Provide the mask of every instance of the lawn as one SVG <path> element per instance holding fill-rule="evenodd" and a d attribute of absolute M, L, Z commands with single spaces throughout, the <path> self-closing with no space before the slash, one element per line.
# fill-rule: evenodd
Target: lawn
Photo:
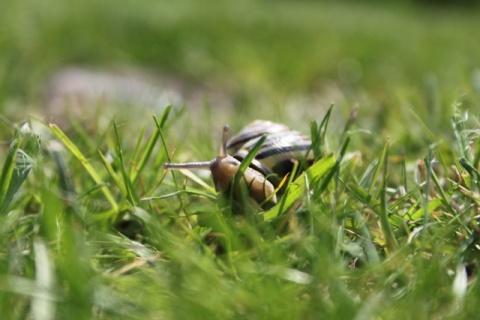
<path fill-rule="evenodd" d="M 480 213 L 480 42 L 475 35 L 480 26 L 480 11 L 476 7 L 416 5 L 412 3 L 283 1 L 128 1 L 120 4 L 111 0 L 72 2 L 56 0 L 35 1 L 24 0 L 0 2 L 0 112 L 2 116 L 0 159 L 0 306 L 4 319 L 445 319 L 477 319 L 480 285 L 477 280 L 480 251 L 478 218 Z M 315 163 L 297 178 L 287 177 L 273 209 L 248 201 L 234 203 L 229 195 L 218 195 L 208 170 L 166 171 L 165 162 L 209 161 L 218 155 L 223 125 L 229 124 L 232 136 L 255 118 L 280 122 L 311 137 Z M 102 91 L 98 97 L 63 97 L 61 105 L 52 95 L 65 93 L 79 80 L 84 94 L 93 88 Z"/>

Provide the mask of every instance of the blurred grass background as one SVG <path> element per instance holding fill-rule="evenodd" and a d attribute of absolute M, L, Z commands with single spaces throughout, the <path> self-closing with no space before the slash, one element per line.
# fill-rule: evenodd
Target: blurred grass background
<path fill-rule="evenodd" d="M 48 77 L 59 68 L 69 65 L 105 67 L 132 66 L 145 68 L 153 72 L 179 75 L 186 81 L 200 83 L 207 80 L 220 90 L 226 90 L 238 99 L 237 108 L 245 108 L 260 96 L 283 104 L 288 96 L 296 94 L 322 94 L 332 82 L 348 100 L 362 102 L 369 97 L 368 109 L 388 112 L 402 108 L 399 96 L 411 95 L 421 100 L 414 106 L 423 117 L 436 110 L 428 108 L 448 108 L 449 103 L 467 93 L 478 92 L 478 55 L 480 45 L 475 36 L 479 23 L 476 7 L 438 6 L 415 6 L 404 1 L 379 2 L 329 1 L 178 1 L 174 3 L 163 1 L 127 1 L 120 4 L 110 0 L 74 3 L 58 0 L 40 1 L 3 1 L 0 8 L 1 28 L 0 93 L 4 100 L 20 101 L 24 105 L 38 103 L 42 98 Z M 428 95 L 430 90 L 441 90 L 444 101 L 439 101 L 440 106 L 429 106 Z M 342 100 L 334 94 L 332 100 Z"/>
<path fill-rule="evenodd" d="M 438 135 L 438 140 L 449 141 L 449 137 L 443 137 L 445 127 L 449 126 L 454 104 L 461 104 L 466 110 L 478 105 L 480 90 L 480 71 L 477 57 L 480 51 L 480 43 L 475 34 L 480 24 L 478 7 L 467 1 L 451 3 L 428 1 L 244 1 L 240 2 L 228 1 L 127 1 L 120 4 L 110 0 L 74 3 L 58 0 L 38 1 L 5 1 L 0 4 L 0 92 L 2 113 L 13 119 L 21 119 L 26 112 L 39 111 L 45 121 L 62 122 L 47 113 L 49 79 L 62 68 L 72 66 L 90 69 L 113 70 L 132 67 L 160 76 L 174 77 L 176 81 L 190 88 L 207 86 L 212 96 L 217 92 L 229 98 L 217 101 L 205 94 L 204 99 L 212 113 L 203 113 L 200 127 L 196 121 L 184 126 L 185 136 L 191 135 L 189 128 L 218 130 L 223 123 L 230 123 L 235 129 L 254 118 L 267 118 L 288 123 L 295 128 L 300 128 L 313 119 L 320 119 L 332 101 L 338 106 L 334 117 L 345 118 L 353 105 L 360 104 L 358 126 L 381 134 L 361 137 L 359 147 L 373 143 L 383 144 L 384 135 L 391 135 L 401 146 L 408 144 L 411 151 L 418 150 L 424 143 L 416 138 L 422 134 L 422 129 L 412 117 L 411 109 Z M 139 103 L 133 106 L 142 121 L 150 110 Z M 187 103 L 187 118 L 200 106 Z M 236 113 L 237 123 L 231 120 L 231 113 Z"/>
<path fill-rule="evenodd" d="M 440 142 L 444 169 L 468 152 L 458 145 L 451 121 L 456 107 L 473 115 L 470 119 L 478 127 L 478 107 L 480 100 L 480 42 L 476 34 L 480 26 L 480 10 L 472 0 L 452 3 L 445 1 L 193 1 L 98 1 L 0 1 L 0 112 L 5 118 L 0 130 L 0 139 L 11 142 L 13 127 L 8 121 L 23 123 L 32 113 L 54 123 L 61 119 L 47 116 L 50 78 L 65 67 L 105 70 L 133 68 L 178 81 L 191 88 L 208 86 L 204 104 L 185 106 L 184 113 L 166 124 L 167 144 L 178 151 L 177 158 L 190 161 L 210 159 L 217 148 L 219 130 L 227 120 L 236 129 L 255 118 L 278 120 L 307 133 L 310 120 L 321 120 L 331 101 L 336 102 L 329 134 L 336 142 L 348 113 L 355 104 L 361 105 L 355 128 L 371 133 L 352 136 L 351 151 L 360 150 L 365 163 L 346 161 L 342 179 L 362 184 L 370 183 L 368 171 L 379 157 L 387 136 L 391 136 L 391 184 L 397 186 L 406 179 L 406 165 L 411 189 L 415 160 L 426 155 L 432 143 Z M 266 236 L 248 224 L 239 227 L 257 247 L 239 249 L 232 261 L 211 253 L 203 224 L 190 217 L 217 210 L 213 200 L 191 196 L 140 202 L 139 197 L 164 194 L 173 190 L 172 181 L 163 181 L 161 162 L 167 159 L 159 150 L 131 186 L 136 196 L 128 201 L 112 177 L 123 177 L 124 164 L 134 177 L 136 161 L 147 148 L 143 128 L 153 127 L 150 108 L 135 102 L 125 110 L 113 103 L 99 104 L 99 111 L 81 110 L 96 117 L 112 109 L 128 116 L 121 119 L 118 137 L 109 122 L 102 127 L 81 126 L 74 120 L 62 122 L 62 127 L 107 184 L 96 184 L 77 158 L 57 150 L 43 150 L 31 173 L 17 173 L 26 180 L 10 204 L 1 210 L 0 309 L 11 308 L 12 319 L 54 314 L 79 318 L 192 318 L 264 317 L 281 318 L 319 317 L 367 319 L 369 315 L 391 318 L 469 317 L 476 314 L 479 285 L 472 285 L 463 308 L 451 291 L 452 274 L 462 274 L 451 269 L 464 258 L 476 269 L 478 253 L 472 249 L 475 227 L 447 212 L 431 234 L 407 243 L 411 229 L 398 227 L 399 250 L 385 254 L 378 225 L 367 225 L 382 261 L 365 261 L 365 268 L 346 265 L 348 255 L 369 239 L 345 244 L 337 218 L 371 214 L 365 204 L 343 189 L 326 192 L 325 200 L 319 195 L 311 209 L 312 225 L 282 237 Z M 100 213 L 110 206 L 101 192 L 114 194 L 112 202 L 119 201 L 118 221 L 112 222 Z M 112 172 L 107 173 L 98 156 L 98 149 L 112 162 Z M 228 97 L 224 105 L 209 99 L 208 92 Z M 8 151 L 22 139 L 15 137 L 11 146 L 3 148 L 2 159 L 10 159 Z M 233 221 L 223 221 L 222 231 L 234 233 Z M 20 146 L 32 154 L 38 153 L 35 142 Z M 422 203 L 422 192 L 410 193 L 412 201 Z M 74 200 L 60 188 L 76 188 Z M 452 191 L 448 196 L 472 204 Z M 394 156 L 407 154 L 407 159 L 396 161 Z M 123 151 L 127 160 L 118 160 Z M 123 223 L 134 230 L 122 229 Z"/>

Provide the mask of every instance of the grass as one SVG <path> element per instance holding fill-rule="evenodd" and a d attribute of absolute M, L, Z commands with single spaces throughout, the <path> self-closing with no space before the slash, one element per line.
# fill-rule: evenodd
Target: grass
<path fill-rule="evenodd" d="M 20 1 L 0 4 L 0 98 L 3 114 L 0 183 L 0 309 L 5 319 L 212 319 L 247 318 L 326 319 L 468 319 L 477 318 L 479 247 L 480 164 L 478 64 L 479 44 L 471 39 L 471 30 L 478 28 L 478 11 L 459 8 L 435 8 L 360 3 L 218 2 L 213 7 L 201 2 L 128 2 L 121 6 L 112 1 L 72 3 L 50 0 L 43 2 Z M 89 66 L 135 65 L 179 76 L 194 86 L 204 82 L 231 97 L 232 109 L 221 110 L 207 99 L 201 111 L 173 106 L 155 114 L 137 105 L 103 125 L 100 111 L 86 124 L 75 118 L 62 126 L 28 115 L 29 111 L 44 112 L 42 93 L 49 74 L 57 68 L 71 63 Z M 227 119 L 234 132 L 256 117 L 276 120 L 312 135 L 312 150 L 319 160 L 295 180 L 288 180 L 288 188 L 275 207 L 265 211 L 257 207 L 240 207 L 244 214 L 232 214 L 231 203 L 216 194 L 208 172 L 172 172 L 164 170 L 163 162 L 210 160 L 219 146 L 222 124 L 216 118 Z M 105 112 L 122 107 L 111 103 Z"/>

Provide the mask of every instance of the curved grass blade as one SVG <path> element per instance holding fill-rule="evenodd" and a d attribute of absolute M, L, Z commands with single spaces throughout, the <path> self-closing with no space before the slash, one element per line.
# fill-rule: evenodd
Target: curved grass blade
<path fill-rule="evenodd" d="M 98 150 L 98 154 L 99 154 L 101 160 L 110 176 L 118 187 L 122 193 L 122 194 L 126 196 L 127 194 L 126 186 L 122 182 L 120 178 L 115 172 L 109 161 L 106 158 L 100 150 Z"/>
<path fill-rule="evenodd" d="M 218 198 L 217 197 L 209 193 L 201 191 L 199 191 L 195 189 L 183 189 L 168 194 L 164 194 L 159 196 L 151 196 L 139 199 L 142 201 L 148 201 L 152 200 L 165 199 L 183 194 L 191 195 L 195 196 L 199 196 L 207 198 L 211 200 L 215 200 Z"/>
<path fill-rule="evenodd" d="M 386 159 L 388 151 L 389 146 L 389 142 L 388 139 L 384 147 L 381 155 L 379 159 L 373 175 L 372 178 L 370 185 L 368 189 L 368 194 L 372 194 L 373 189 L 383 166 L 386 164 Z M 377 195 L 381 192 L 380 188 Z"/>
<path fill-rule="evenodd" d="M 312 140 L 311 149 L 307 152 L 306 157 L 308 154 L 312 149 L 315 159 L 318 159 L 324 156 L 325 150 L 326 133 L 329 121 L 333 109 L 333 105 L 332 103 L 324 116 L 320 124 L 317 123 L 317 121 L 311 121 L 311 136 Z"/>
<path fill-rule="evenodd" d="M 428 128 L 428 127 L 421 119 L 413 110 L 409 110 L 414 116 L 417 121 L 418 122 L 430 141 L 432 145 L 434 145 L 440 162 L 444 168 L 445 169 L 448 167 L 445 161 L 440 149 L 437 147 L 438 143 L 435 139 L 434 136 Z"/>
<path fill-rule="evenodd" d="M 477 186 L 480 190 L 480 174 L 477 169 L 464 158 L 460 158 L 459 162 L 462 166 L 468 173 L 471 177 L 472 178 L 472 182 L 476 183 Z"/>
<path fill-rule="evenodd" d="M 380 219 L 380 223 L 386 240 L 387 245 L 391 250 L 397 246 L 397 242 L 394 236 L 389 218 L 390 213 L 387 207 L 386 195 L 387 167 L 389 142 L 387 141 L 382 152 L 369 189 L 365 190 L 356 184 L 351 183 L 347 184 L 347 188 L 363 203 L 369 207 Z M 372 196 L 371 191 L 382 167 L 384 169 L 383 176 L 382 185 L 378 192 L 381 199 L 379 202 L 376 196 Z"/>
<path fill-rule="evenodd" d="M 154 148 L 158 140 L 162 135 L 162 130 L 167 120 L 171 110 L 171 106 L 168 106 L 164 111 L 159 122 L 155 115 L 153 118 L 157 129 L 151 137 L 148 142 L 146 147 L 145 147 L 144 151 L 139 160 L 135 170 L 132 169 L 130 172 L 130 178 L 133 183 L 136 181 L 139 175 L 143 170 L 145 168 L 146 164 L 150 158 Z"/>
<path fill-rule="evenodd" d="M 381 203 L 365 190 L 358 185 L 354 183 L 348 183 L 346 186 L 353 194 L 358 199 L 364 204 L 367 206 L 374 212 L 378 215 L 380 215 L 380 211 Z"/>
<path fill-rule="evenodd" d="M 120 137 L 118 132 L 118 128 L 115 120 L 113 123 L 115 135 L 117 153 L 119 162 L 120 162 L 119 167 L 123 178 L 126 194 L 128 201 L 132 206 L 136 206 L 136 201 L 138 198 L 137 194 L 135 193 L 135 189 L 129 175 L 128 175 L 126 170 L 123 156 L 123 152 L 120 141 Z"/>
<path fill-rule="evenodd" d="M 238 192 L 235 190 L 240 190 L 241 194 L 240 199 L 249 199 L 248 193 L 247 186 L 240 186 L 240 188 L 237 187 L 239 183 L 243 180 L 245 172 L 251 163 L 261 147 L 265 141 L 268 135 L 264 135 L 260 137 L 260 138 L 254 146 L 248 153 L 244 159 L 243 159 L 235 176 L 232 185 L 233 186 L 230 190 L 229 197 L 229 202 L 233 202 L 234 192 Z"/>
<path fill-rule="evenodd" d="M 236 175 L 237 177 L 241 177 L 249 166 L 258 152 L 265 141 L 267 137 L 267 135 L 263 135 L 257 142 L 252 149 L 248 152 L 247 156 L 243 159 L 239 167 L 239 169 Z"/>
<path fill-rule="evenodd" d="M 81 152 L 77 147 L 63 132 L 58 126 L 54 124 L 50 124 L 50 128 L 55 135 L 66 147 L 81 163 L 85 169 L 97 185 L 101 186 L 100 188 L 105 197 L 109 203 L 114 213 L 119 211 L 118 205 L 110 191 L 88 160 Z"/>
<path fill-rule="evenodd" d="M 435 199 L 431 200 L 430 200 L 427 207 L 426 208 L 422 206 L 420 209 L 414 210 L 417 206 L 412 206 L 411 210 L 410 210 L 405 214 L 404 219 L 408 217 L 409 220 L 415 221 L 420 219 L 425 216 L 426 209 L 428 214 L 435 210 L 442 204 L 442 200 L 438 198 Z"/>
<path fill-rule="evenodd" d="M 263 214 L 264 220 L 267 221 L 274 219 L 284 213 L 280 211 L 280 209 L 287 210 L 305 194 L 306 188 L 304 179 L 306 174 L 311 182 L 317 181 L 325 176 L 335 167 L 336 161 L 334 155 L 331 155 L 319 160 L 297 177 L 294 182 L 290 184 L 287 190 L 283 196 L 286 199 Z"/>
<path fill-rule="evenodd" d="M 474 167 L 478 168 L 480 164 L 480 139 L 479 142 L 477 144 L 477 149 L 476 153 L 474 157 L 473 164 Z"/>
<path fill-rule="evenodd" d="M 389 218 L 389 212 L 387 206 L 387 194 L 386 194 L 388 175 L 388 158 L 389 144 L 389 140 L 387 139 L 382 156 L 381 161 L 383 161 L 383 177 L 382 186 L 380 192 L 381 203 L 380 218 L 380 222 L 386 239 L 386 243 L 387 247 L 391 250 L 395 249 L 398 245 L 398 244 L 392 230 L 391 225 Z"/>
<path fill-rule="evenodd" d="M 38 153 L 40 149 L 40 141 L 38 135 L 33 132 L 26 123 L 16 134 L 12 142 L 0 175 L 0 212 L 3 212 L 8 206 L 16 193 L 26 179 L 32 167 L 35 163 L 35 157 Z"/>

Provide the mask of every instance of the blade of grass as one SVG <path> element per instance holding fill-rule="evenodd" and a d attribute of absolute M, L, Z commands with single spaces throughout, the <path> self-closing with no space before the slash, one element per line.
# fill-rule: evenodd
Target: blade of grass
<path fill-rule="evenodd" d="M 167 108 L 164 112 L 160 121 L 160 123 L 154 115 L 153 119 L 155 123 L 157 129 L 156 133 L 157 133 L 161 141 L 161 146 L 166 157 L 168 162 L 172 162 L 171 161 L 170 155 L 167 148 L 165 137 L 163 133 L 163 127 L 165 124 L 169 113 L 171 108 Z M 182 197 L 178 194 L 178 200 L 187 220 L 190 224 L 190 216 L 186 210 Z M 175 173 L 172 171 L 173 180 L 176 190 L 180 190 Z M 153 150 L 153 144 L 149 144 L 147 149 L 152 148 Z M 163 175 L 159 183 L 161 183 L 165 175 Z M 158 138 L 155 138 L 155 142 L 156 140 Z M 149 156 L 145 158 L 146 160 Z"/>
<path fill-rule="evenodd" d="M 199 191 L 195 189 L 183 189 L 167 194 L 163 194 L 159 196 L 152 196 L 140 199 L 143 201 L 147 201 L 159 199 L 164 199 L 172 197 L 177 196 L 180 194 L 183 194 L 192 195 L 205 197 L 209 199 L 213 200 L 217 199 L 217 197 L 211 194 L 201 191 Z"/>
<path fill-rule="evenodd" d="M 161 140 L 162 144 L 162 146 L 167 157 L 168 162 L 171 162 L 170 156 L 167 149 L 166 142 L 163 132 L 163 126 L 165 122 L 168 115 L 169 114 L 165 115 L 165 113 L 168 111 L 166 110 L 163 115 L 161 121 L 159 122 L 155 116 L 153 117 L 157 130 L 157 132 Z M 147 149 L 151 148 L 149 147 L 153 148 L 154 147 L 149 144 Z M 156 142 L 156 137 L 155 140 Z M 149 157 L 144 157 L 147 158 Z"/>
<path fill-rule="evenodd" d="M 383 158 L 383 177 L 382 186 L 380 190 L 381 205 L 380 209 L 380 222 L 385 236 L 387 248 L 392 252 L 398 245 L 398 244 L 392 230 L 389 219 L 389 213 L 387 207 L 387 195 L 386 193 L 388 177 L 388 158 L 389 142 L 387 138 L 387 142 L 384 148 L 385 155 Z"/>
<path fill-rule="evenodd" d="M 477 168 L 480 166 L 480 140 L 479 138 L 477 145 L 477 149 L 476 153 L 474 157 L 473 164 L 474 167 Z"/>
<path fill-rule="evenodd" d="M 459 161 L 462 166 L 468 173 L 471 176 L 472 182 L 476 183 L 478 189 L 480 190 L 480 174 L 477 169 L 464 158 L 461 158 Z"/>
<path fill-rule="evenodd" d="M 114 120 L 113 124 L 114 128 L 116 145 L 116 149 L 118 157 L 120 171 L 123 178 L 126 194 L 127 199 L 130 204 L 135 208 L 138 197 L 128 174 L 127 173 L 123 156 L 123 152 L 120 140 L 117 123 Z"/>
<path fill-rule="evenodd" d="M 154 148 L 157 142 L 160 137 L 162 138 L 162 143 L 168 158 L 168 152 L 167 152 L 162 133 L 162 130 L 167 120 L 171 110 L 171 106 L 168 106 L 164 111 L 159 122 L 154 114 L 153 119 L 156 125 L 156 130 L 149 140 L 146 146 L 142 155 L 139 160 L 135 170 L 132 169 L 130 172 L 130 179 L 134 184 L 138 178 L 139 174 L 142 172 L 151 156 Z"/>
<path fill-rule="evenodd" d="M 414 221 L 418 220 L 424 217 L 425 214 L 429 214 L 435 210 L 442 204 L 442 200 L 438 198 L 429 201 L 427 208 L 422 207 L 416 210 L 415 211 L 416 206 L 412 206 L 412 208 L 405 214 L 404 218 L 404 220 L 407 216 L 409 220 Z"/>
<path fill-rule="evenodd" d="M 355 220 L 360 224 L 359 229 L 360 233 L 363 238 L 363 246 L 368 263 L 376 264 L 380 262 L 380 258 L 376 248 L 374 244 L 374 241 L 365 221 L 363 217 L 359 212 L 355 212 L 354 215 Z"/>
<path fill-rule="evenodd" d="M 38 238 L 33 242 L 35 258 L 35 281 L 39 290 L 36 295 L 33 296 L 32 301 L 32 316 L 36 319 L 43 319 L 47 320 L 55 318 L 56 303 L 41 293 L 44 291 L 53 291 L 55 283 L 55 279 L 53 262 L 50 257 L 50 253 L 45 242 Z"/>
<path fill-rule="evenodd" d="M 378 165 L 378 159 L 376 159 L 372 161 L 364 172 L 359 181 L 358 185 L 362 187 L 362 188 L 366 188 L 367 187 L 370 180 L 369 179 L 369 178 L 376 169 Z"/>
<path fill-rule="evenodd" d="M 344 142 L 340 150 L 339 156 L 338 157 L 335 162 L 335 170 L 331 170 L 326 177 L 316 192 L 318 194 L 323 193 L 323 192 L 327 187 L 334 175 L 337 175 L 337 178 L 335 182 L 335 196 L 337 200 L 338 198 L 338 179 L 340 171 L 340 165 L 343 158 L 345 154 L 350 141 L 350 137 L 347 137 L 344 141 Z"/>
<path fill-rule="evenodd" d="M 98 154 L 99 154 L 101 160 L 110 176 L 113 180 L 124 196 L 127 196 L 127 192 L 126 187 L 120 178 L 115 172 L 113 168 L 110 163 L 100 150 L 98 150 Z"/>
<path fill-rule="evenodd" d="M 141 148 L 142 144 L 142 140 L 144 137 L 145 131 L 145 127 L 142 127 L 138 135 L 138 137 L 136 141 L 134 150 L 131 157 L 133 164 L 137 163 L 137 158 Z M 130 173 L 129 171 L 130 178 L 132 178 L 133 172 L 133 171 L 138 169 L 137 168 L 135 165 L 131 165 L 130 168 Z"/>
<path fill-rule="evenodd" d="M 260 137 L 260 138 L 254 146 L 250 149 L 248 153 L 242 161 L 237 172 L 236 173 L 234 178 L 232 182 L 232 186 L 229 193 L 229 202 L 232 203 L 233 201 L 235 191 L 236 192 L 240 192 L 243 194 L 237 196 L 237 198 L 244 199 L 249 199 L 248 185 L 242 185 L 238 188 L 239 184 L 244 178 L 244 173 L 251 163 L 261 147 L 265 141 L 268 135 L 264 135 Z"/>
<path fill-rule="evenodd" d="M 242 161 L 242 162 L 239 167 L 236 177 L 242 177 L 244 173 L 247 168 L 248 168 L 258 152 L 267 138 L 267 135 L 263 135 L 257 142 L 254 146 L 255 147 L 251 148 L 246 156 Z"/>
<path fill-rule="evenodd" d="M 9 149 L 0 177 L 0 212 L 4 211 L 12 201 L 13 197 L 27 178 L 32 167 L 35 163 L 35 157 L 40 150 L 40 139 L 38 135 L 31 130 L 29 125 L 25 124 L 21 129 L 17 131 Z"/>
<path fill-rule="evenodd" d="M 370 185 L 367 192 L 368 194 L 372 194 L 373 189 L 382 169 L 382 168 L 385 164 L 385 162 L 387 155 L 389 146 L 388 137 L 386 142 L 382 151 L 382 153 L 379 159 L 370 183 Z M 377 192 L 377 196 L 374 197 L 377 198 L 381 191 L 381 187 Z"/>
<path fill-rule="evenodd" d="M 1 211 L 4 211 L 9 202 L 7 199 L 7 193 L 9 193 L 10 185 L 11 187 L 14 172 L 15 168 L 15 160 L 17 152 L 20 146 L 18 143 L 15 142 L 11 144 L 10 149 L 5 160 L 0 178 L 0 195 Z"/>
<path fill-rule="evenodd" d="M 434 135 L 432 134 L 428 128 L 428 127 L 421 119 L 413 110 L 409 110 L 414 116 L 417 121 L 418 122 L 430 141 L 432 145 L 434 145 L 439 158 L 439 160 L 445 170 L 448 167 L 441 152 L 439 148 L 437 147 L 438 143 L 435 139 Z"/>
<path fill-rule="evenodd" d="M 379 209 L 381 205 L 382 204 L 364 189 L 358 185 L 354 183 L 348 183 L 346 186 L 353 194 L 355 196 L 364 204 L 366 205 L 378 215 L 379 215 Z"/>
<path fill-rule="evenodd" d="M 467 137 L 465 133 L 466 129 L 465 127 L 465 123 L 468 119 L 468 112 L 465 112 L 463 116 L 460 114 L 460 110 L 456 107 L 455 114 L 451 119 L 451 123 L 453 130 L 462 158 L 464 158 L 468 161 L 472 161 L 471 160 L 470 144 Z"/>
<path fill-rule="evenodd" d="M 388 207 L 388 210 L 391 212 L 398 207 L 403 203 L 407 201 L 407 200 L 411 200 L 414 194 L 418 192 L 419 188 L 419 186 L 396 200 L 393 204 Z"/>
<path fill-rule="evenodd" d="M 357 104 L 356 103 L 353 107 L 345 124 L 344 129 L 340 137 L 340 141 L 344 139 L 347 134 L 348 134 L 351 127 L 354 123 L 356 119 L 358 114 L 358 110 L 360 106 Z"/>
<path fill-rule="evenodd" d="M 426 174 L 425 187 L 423 194 L 422 205 L 425 213 L 429 213 L 429 205 L 431 178 L 432 169 L 431 171 L 431 165 L 433 158 L 432 151 L 433 153 L 433 149 L 431 146 L 428 151 L 427 157 L 425 157 L 424 162 L 426 166 L 427 170 Z M 428 226 L 430 225 L 430 214 L 424 214 L 422 220 L 424 228 L 422 230 L 426 231 Z M 428 246 L 429 239 L 428 238 L 428 232 L 421 232 L 421 238 L 422 246 L 424 247 Z"/>
<path fill-rule="evenodd" d="M 110 191 L 108 187 L 104 183 L 97 172 L 93 167 L 85 156 L 81 152 L 77 147 L 63 132 L 58 126 L 54 124 L 50 124 L 50 127 L 53 133 L 80 162 L 85 169 L 96 184 L 99 185 L 102 192 L 109 203 L 114 214 L 118 213 L 118 205 Z"/>
<path fill-rule="evenodd" d="M 367 193 L 367 191 L 358 185 L 354 183 L 348 183 L 346 186 L 353 194 L 356 198 L 369 207 L 376 215 L 380 217 L 381 211 L 382 203 L 375 198 L 371 195 Z M 391 215 L 390 217 L 390 223 L 397 227 L 401 225 L 402 221 L 396 215 L 392 215 L 387 208 L 387 215 Z"/>
<path fill-rule="evenodd" d="M 430 171 L 431 177 L 437 189 L 437 190 L 440 194 L 440 198 L 442 201 L 444 205 L 452 215 L 456 215 L 457 213 L 456 212 L 451 205 L 443 188 L 431 166 L 426 166 L 428 167 Z"/>
<path fill-rule="evenodd" d="M 298 168 L 298 162 L 296 162 L 288 178 L 287 188 L 284 194 L 281 199 L 279 206 L 278 212 L 280 213 L 279 216 L 284 216 L 279 224 L 276 229 L 277 234 L 279 234 L 284 228 L 290 219 L 294 212 L 291 210 L 288 214 L 284 215 L 283 213 L 287 211 L 284 209 L 286 201 L 287 200 L 289 191 Z M 304 177 L 303 181 L 305 185 L 305 191 L 309 190 L 309 186 L 307 182 L 308 180 L 306 175 L 304 175 Z"/>
<path fill-rule="evenodd" d="M 366 204 L 379 216 L 382 229 L 386 242 L 387 247 L 391 250 L 398 246 L 391 227 L 389 217 L 390 212 L 388 211 L 386 197 L 386 187 L 388 173 L 387 170 L 388 158 L 389 142 L 388 137 L 381 155 L 379 159 L 375 170 L 368 190 L 366 191 L 354 184 L 348 184 L 347 186 L 362 202 Z M 383 169 L 383 174 L 382 185 L 375 196 L 372 196 L 373 187 L 382 169 Z M 376 200 L 380 196 L 380 203 Z"/>
<path fill-rule="evenodd" d="M 408 194 L 408 188 L 407 173 L 405 155 L 405 148 L 402 148 L 401 151 L 401 178 L 402 184 L 405 189 L 405 190 Z"/>
<path fill-rule="evenodd" d="M 314 157 L 316 159 L 323 157 L 325 153 L 325 146 L 326 138 L 325 140 L 328 125 L 330 118 L 334 106 L 332 103 L 331 105 L 325 114 L 319 126 L 316 121 L 311 121 L 311 135 L 312 141 L 311 148 L 307 151 L 306 156 L 307 157 L 310 151 L 313 151 Z"/>
<path fill-rule="evenodd" d="M 264 220 L 267 221 L 274 219 L 284 213 L 279 211 L 281 207 L 286 210 L 297 201 L 301 197 L 305 194 L 306 188 L 304 181 L 306 175 L 310 178 L 311 184 L 319 180 L 327 175 L 334 167 L 336 162 L 334 155 L 329 156 L 321 159 L 316 162 L 298 177 L 294 182 L 290 184 L 288 194 L 284 195 L 285 199 L 282 205 L 278 204 L 271 209 L 263 213 Z"/>

